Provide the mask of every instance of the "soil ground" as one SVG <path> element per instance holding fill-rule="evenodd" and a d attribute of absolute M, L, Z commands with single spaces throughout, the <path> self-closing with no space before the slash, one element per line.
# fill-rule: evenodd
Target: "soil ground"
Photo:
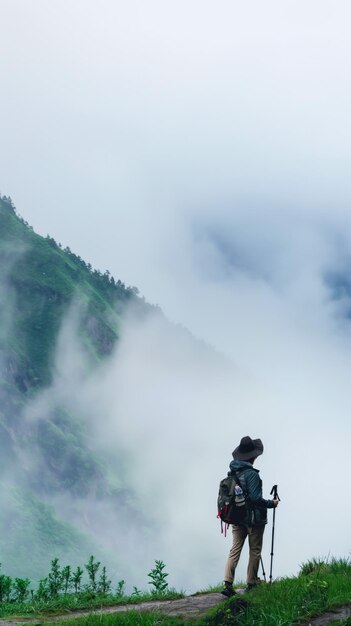
<path fill-rule="evenodd" d="M 200 595 L 190 596 L 177 600 L 153 601 L 136 604 L 122 605 L 102 608 L 94 611 L 90 610 L 80 611 L 64 614 L 64 615 L 41 618 L 30 618 L 24 619 L 14 618 L 0 619 L 0 626 L 12 626 L 15 624 L 39 624 L 45 622 L 50 622 L 54 623 L 68 618 L 78 618 L 93 612 L 97 614 L 107 614 L 125 612 L 130 610 L 143 611 L 159 611 L 171 616 L 192 617 L 198 617 L 204 614 L 209 609 L 217 605 L 225 599 L 220 593 L 209 593 Z M 312 618 L 308 621 L 294 626 L 327 626 L 334 621 L 346 619 L 351 616 L 351 604 L 328 612 L 316 618 Z"/>
<path fill-rule="evenodd" d="M 105 614 L 121 612 L 125 612 L 130 610 L 143 611 L 158 611 L 172 616 L 197 617 L 203 614 L 209 609 L 217 605 L 225 599 L 220 593 L 210 593 L 194 596 L 188 596 L 184 598 L 176 600 L 154 601 L 135 604 L 122 605 L 107 607 L 93 611 L 91 609 L 69 613 L 63 615 L 43 618 L 11 619 L 0 619 L 0 626 L 7 626 L 15 624 L 39 624 L 42 622 L 56 622 L 63 619 L 80 617 L 93 612 L 97 614 Z"/>

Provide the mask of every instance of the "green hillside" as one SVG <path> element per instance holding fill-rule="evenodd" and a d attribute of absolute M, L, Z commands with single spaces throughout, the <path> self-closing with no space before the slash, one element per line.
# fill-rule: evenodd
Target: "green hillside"
<path fill-rule="evenodd" d="M 64 403 L 39 406 L 35 420 L 24 419 L 26 408 L 49 387 L 53 379 L 58 336 L 64 320 L 73 307 L 78 311 L 78 334 L 88 367 L 94 368 L 111 352 L 118 337 L 120 318 L 127 304 L 133 302 L 143 314 L 152 308 L 139 298 L 136 289 L 127 287 L 120 281 L 91 267 L 68 249 L 64 249 L 50 237 L 41 237 L 19 216 L 10 198 L 2 197 L 0 203 L 0 467 L 3 483 L 0 492 L 0 559 L 7 567 L 8 571 L 35 577 L 40 574 L 42 563 L 62 554 L 73 559 L 75 552 L 91 544 L 90 540 L 58 517 L 54 509 L 45 503 L 56 495 L 98 497 L 109 504 L 120 516 L 127 515 L 131 504 L 117 475 L 113 479 L 114 487 L 109 482 L 111 477 L 102 460 L 92 453 L 89 444 L 89 433 L 80 415 L 73 415 Z"/>
<path fill-rule="evenodd" d="M 110 352 L 116 339 L 118 330 L 118 311 L 122 311 L 124 305 L 132 299 L 136 299 L 135 289 L 126 287 L 121 281 L 116 281 L 106 272 L 105 274 L 93 269 L 67 248 L 63 250 L 50 236 L 43 238 L 36 234 L 26 222 L 16 214 L 15 208 L 10 200 L 2 198 L 0 202 L 0 259 L 2 270 L 2 288 L 6 288 L 12 301 L 15 318 L 12 322 L 10 334 L 5 338 L 1 335 L 0 348 L 6 351 L 6 379 L 14 384 L 20 392 L 24 392 L 50 382 L 52 371 L 52 359 L 55 342 L 63 317 L 74 297 L 84 300 L 87 306 L 82 332 L 91 351 L 96 358 Z"/>

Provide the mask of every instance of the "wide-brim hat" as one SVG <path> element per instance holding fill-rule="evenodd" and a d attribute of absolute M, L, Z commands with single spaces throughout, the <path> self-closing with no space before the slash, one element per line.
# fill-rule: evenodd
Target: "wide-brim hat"
<path fill-rule="evenodd" d="M 233 451 L 232 455 L 235 460 L 248 460 L 257 457 L 263 453 L 264 448 L 261 439 L 253 439 L 249 436 L 246 436 L 241 439 L 239 446 Z"/>

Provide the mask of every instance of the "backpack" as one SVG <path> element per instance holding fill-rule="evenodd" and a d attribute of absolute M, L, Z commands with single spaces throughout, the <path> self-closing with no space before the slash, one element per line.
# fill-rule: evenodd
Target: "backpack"
<path fill-rule="evenodd" d="M 217 503 L 217 507 L 218 511 L 217 518 L 221 520 L 221 531 L 223 534 L 223 523 L 224 525 L 224 535 L 231 524 L 237 525 L 245 523 L 245 520 L 247 512 L 247 496 L 245 488 L 236 474 L 228 473 L 228 476 L 220 481 Z"/>

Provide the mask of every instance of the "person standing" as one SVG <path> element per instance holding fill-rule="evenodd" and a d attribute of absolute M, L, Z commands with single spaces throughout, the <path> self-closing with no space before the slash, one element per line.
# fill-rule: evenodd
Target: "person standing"
<path fill-rule="evenodd" d="M 253 439 L 248 436 L 241 438 L 240 445 L 235 448 L 232 454 L 234 460 L 230 464 L 230 474 L 237 475 L 247 497 L 247 509 L 244 524 L 232 525 L 233 543 L 225 566 L 224 579 L 224 587 L 221 592 L 225 596 L 229 597 L 235 593 L 233 586 L 235 571 L 247 536 L 249 544 L 249 559 L 247 571 L 247 592 L 259 584 L 258 571 L 260 563 L 264 530 L 267 520 L 267 509 L 276 507 L 279 499 L 265 500 L 262 495 L 262 481 L 259 475 L 259 471 L 253 467 L 256 458 L 262 454 L 264 449 L 261 439 Z"/>

